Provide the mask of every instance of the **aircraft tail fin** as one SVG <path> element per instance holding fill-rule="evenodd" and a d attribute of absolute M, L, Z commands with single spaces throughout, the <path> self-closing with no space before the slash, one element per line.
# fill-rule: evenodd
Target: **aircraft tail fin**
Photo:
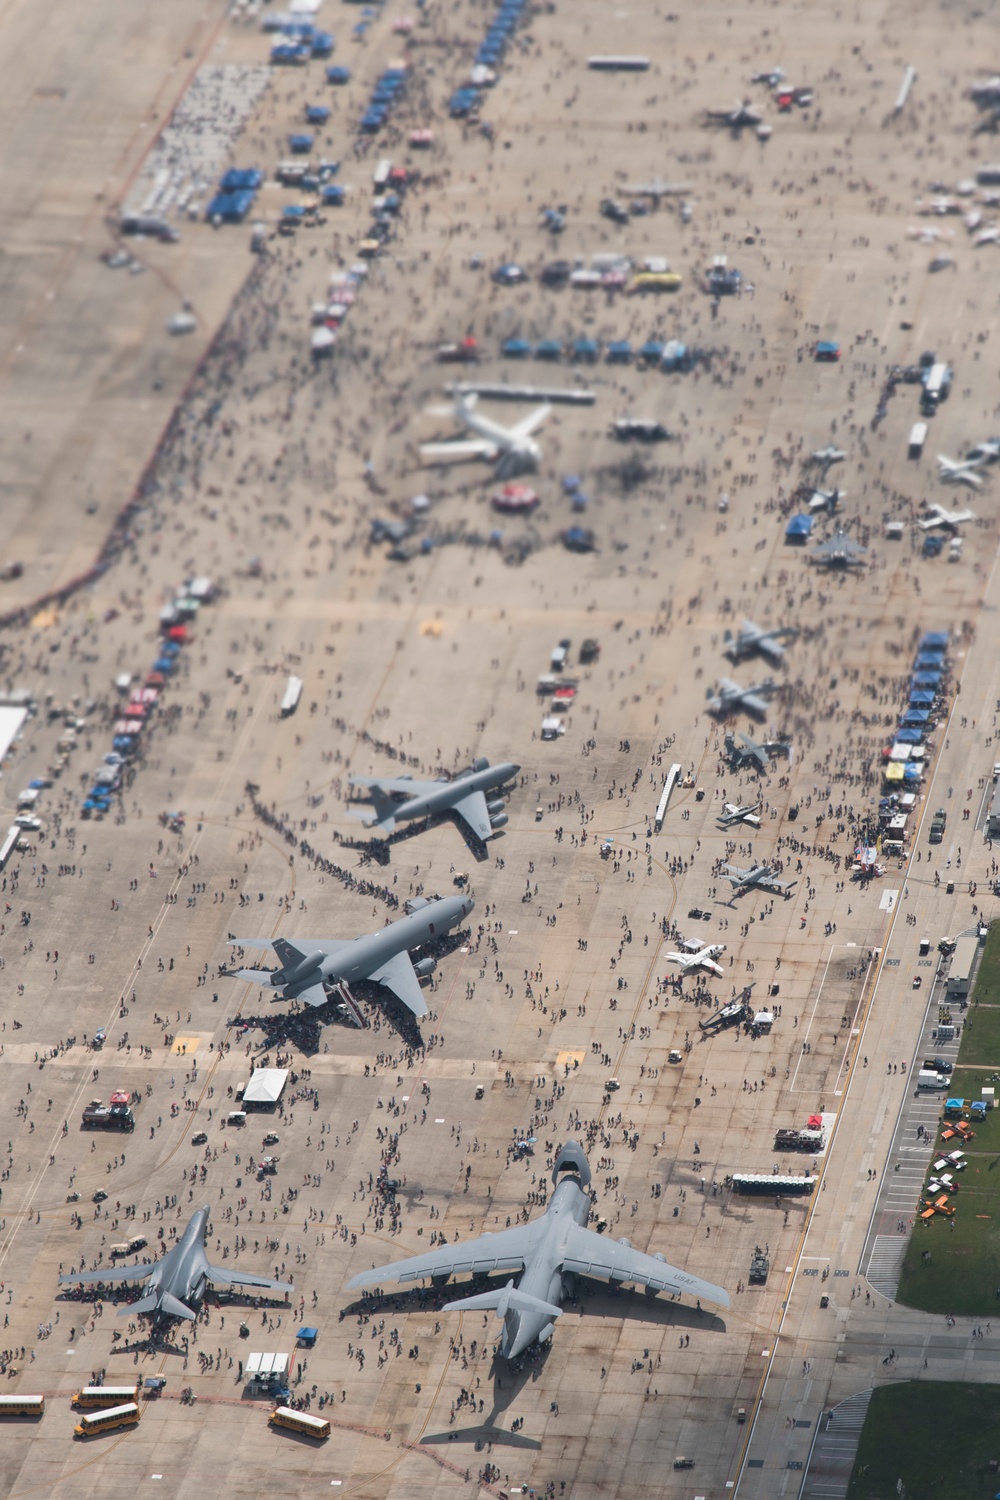
<path fill-rule="evenodd" d="M 161 1296 L 157 1290 L 137 1302 L 127 1304 L 118 1310 L 117 1316 L 121 1317 L 126 1315 L 149 1314 L 161 1306 Z"/>
<path fill-rule="evenodd" d="M 508 1311 L 539 1313 L 554 1319 L 562 1315 L 562 1308 L 522 1292 L 510 1281 L 504 1287 L 482 1294 L 455 1300 L 444 1305 L 444 1311 L 462 1311 L 495 1310 L 499 1318 L 504 1318 Z"/>
<path fill-rule="evenodd" d="M 393 832 L 396 826 L 395 813 L 395 803 L 391 796 L 384 792 L 379 786 L 375 785 L 370 788 L 371 800 L 377 816 L 371 823 L 389 833 Z"/>
<path fill-rule="evenodd" d="M 160 1297 L 160 1311 L 167 1315 L 192 1321 L 196 1318 L 195 1312 L 179 1299 L 168 1293 L 163 1293 Z"/>

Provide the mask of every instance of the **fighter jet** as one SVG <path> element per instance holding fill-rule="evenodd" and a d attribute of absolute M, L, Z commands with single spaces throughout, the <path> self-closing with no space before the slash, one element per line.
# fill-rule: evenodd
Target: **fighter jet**
<path fill-rule="evenodd" d="M 954 461 L 943 455 L 937 455 L 937 462 L 939 466 L 939 478 L 946 483 L 964 483 L 978 489 L 982 487 L 983 477 L 978 471 L 983 465 L 984 459 L 978 458 L 962 461 Z"/>
<path fill-rule="evenodd" d="M 825 513 L 831 516 L 835 514 L 842 499 L 846 498 L 847 492 L 839 489 L 825 490 L 821 488 L 813 488 L 808 500 L 808 508 L 811 513 Z"/>
<path fill-rule="evenodd" d="M 775 664 L 779 664 L 783 658 L 782 640 L 795 641 L 800 631 L 794 627 L 779 627 L 765 630 L 746 618 L 735 636 L 727 629 L 723 639 L 727 643 L 724 654 L 735 664 L 758 652 Z"/>
<path fill-rule="evenodd" d="M 346 987 L 353 981 L 366 979 L 388 987 L 418 1019 L 426 1016 L 428 1009 L 419 985 L 419 978 L 433 973 L 437 961 L 431 954 L 412 962 L 410 952 L 446 934 L 471 912 L 475 903 L 469 896 L 432 899 L 419 897 L 407 902 L 405 916 L 374 933 L 347 940 L 301 938 L 294 943 L 282 938 L 231 939 L 231 947 L 272 947 L 282 966 L 276 970 L 244 968 L 227 971 L 229 977 L 246 980 L 280 991 L 280 1000 L 302 999 L 312 1006 L 321 1006 L 328 1000 L 327 988 Z"/>
<path fill-rule="evenodd" d="M 744 733 L 739 732 L 739 745 L 732 734 L 727 733 L 724 742 L 726 754 L 735 769 L 751 765 L 763 773 L 769 770 L 771 756 L 778 753 L 791 756 L 791 746 L 786 742 L 757 742 Z"/>
<path fill-rule="evenodd" d="M 975 519 L 974 513 L 968 509 L 957 511 L 950 511 L 942 505 L 935 503 L 926 505 L 926 514 L 916 522 L 920 529 L 928 531 L 938 528 L 954 530 L 962 523 L 969 520 Z"/>
<path fill-rule="evenodd" d="M 537 470 L 541 461 L 541 449 L 531 435 L 549 415 L 552 407 L 547 403 L 540 405 L 513 427 L 507 428 L 476 410 L 476 395 L 471 393 L 456 398 L 453 409 L 454 417 L 475 437 L 422 444 L 420 450 L 423 457 L 431 459 L 479 457 L 496 462 L 495 474 L 498 479 L 506 479 Z"/>
<path fill-rule="evenodd" d="M 729 108 L 708 110 L 705 113 L 706 123 L 727 126 L 736 136 L 745 128 L 755 127 L 760 124 L 763 118 L 763 110 L 747 101 L 736 101 L 735 106 Z"/>
<path fill-rule="evenodd" d="M 502 1358 L 515 1360 L 530 1344 L 550 1340 L 571 1275 L 594 1277 L 617 1284 L 636 1283 L 653 1292 L 663 1290 L 728 1306 L 730 1300 L 724 1289 L 669 1265 L 660 1254 L 650 1255 L 635 1250 L 627 1239 L 615 1240 L 589 1230 L 591 1170 L 582 1147 L 571 1139 L 559 1151 L 552 1175 L 555 1190 L 544 1214 L 536 1220 L 469 1241 L 463 1240 L 353 1276 L 347 1287 L 371 1287 L 387 1282 L 409 1283 L 466 1272 L 479 1276 L 495 1272 L 523 1272 L 516 1286 L 512 1276 L 504 1286 L 444 1304 L 444 1311 L 494 1311 L 504 1323 L 498 1350 Z"/>
<path fill-rule="evenodd" d="M 851 538 L 842 527 L 838 526 L 832 536 L 817 545 L 810 557 L 810 561 L 815 565 L 842 569 L 865 566 L 861 559 L 866 555 L 867 550 Z"/>
<path fill-rule="evenodd" d="M 669 952 L 665 954 L 666 961 L 679 965 L 684 973 L 692 972 L 702 968 L 707 969 L 719 977 L 723 976 L 723 968 L 715 960 L 726 948 L 726 944 L 711 944 L 690 953 L 680 952 Z"/>
<path fill-rule="evenodd" d="M 721 677 L 715 693 L 710 688 L 706 694 L 711 712 L 721 718 L 738 711 L 744 710 L 760 718 L 766 717 L 768 706 L 765 696 L 775 691 L 777 685 L 770 681 L 744 688 L 731 679 Z"/>
<path fill-rule="evenodd" d="M 177 1318 L 194 1321 L 208 1282 L 218 1287 L 253 1288 L 288 1294 L 295 1288 L 290 1284 L 244 1272 L 232 1265 L 227 1268 L 212 1265 L 207 1261 L 205 1241 L 210 1208 L 206 1205 L 194 1213 L 178 1243 L 159 1260 L 60 1275 L 60 1285 L 92 1285 L 145 1284 L 148 1293 L 140 1301 L 127 1304 L 118 1310 L 118 1316 L 150 1315 L 155 1323 L 166 1318 Z"/>
<path fill-rule="evenodd" d="M 751 805 L 740 805 L 726 802 L 722 813 L 718 816 L 717 821 L 720 827 L 726 828 L 738 824 L 747 824 L 752 827 L 760 828 L 760 820 L 761 802 Z"/>
<path fill-rule="evenodd" d="M 788 898 L 797 881 L 785 882 L 778 879 L 776 874 L 769 865 L 758 865 L 748 869 L 743 869 L 725 863 L 721 868 L 725 878 L 729 880 L 736 894 L 755 888 L 772 891 L 777 894 L 781 894 Z"/>
<path fill-rule="evenodd" d="M 502 763 L 491 767 L 487 758 L 477 758 L 471 768 L 462 772 L 452 780 L 418 781 L 408 778 L 349 777 L 349 785 L 369 788 L 376 815 L 357 809 L 348 809 L 349 815 L 364 819 L 366 827 L 377 827 L 387 834 L 393 832 L 397 823 L 425 817 L 450 810 L 456 812 L 479 839 L 485 841 L 508 821 L 502 797 L 496 795 L 488 802 L 485 793 L 495 793 L 519 774 L 520 766 L 510 763 Z"/>

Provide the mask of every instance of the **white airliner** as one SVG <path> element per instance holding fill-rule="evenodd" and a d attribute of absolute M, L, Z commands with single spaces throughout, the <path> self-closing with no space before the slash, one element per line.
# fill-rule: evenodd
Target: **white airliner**
<path fill-rule="evenodd" d="M 971 510 L 950 511 L 943 506 L 935 503 L 927 506 L 927 514 L 916 523 L 921 529 L 928 531 L 938 528 L 956 529 L 961 523 L 976 518 Z"/>
<path fill-rule="evenodd" d="M 711 944 L 691 953 L 677 952 L 668 952 L 665 956 L 667 962 L 678 964 L 685 974 L 701 968 L 707 969 L 719 977 L 723 976 L 723 968 L 715 960 L 726 948 L 726 944 Z"/>
<path fill-rule="evenodd" d="M 496 460 L 496 478 L 509 478 L 538 469 L 541 459 L 541 449 L 531 435 L 549 415 L 551 408 L 548 403 L 540 405 L 514 426 L 508 428 L 477 411 L 475 393 L 457 398 L 453 409 L 454 417 L 475 437 L 422 444 L 420 450 L 423 457 L 431 459 L 464 458 L 475 457 Z"/>

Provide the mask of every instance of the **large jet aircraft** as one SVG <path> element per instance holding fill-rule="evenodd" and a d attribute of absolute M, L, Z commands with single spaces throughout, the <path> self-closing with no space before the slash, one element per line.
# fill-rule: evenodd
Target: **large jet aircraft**
<path fill-rule="evenodd" d="M 809 560 L 815 565 L 843 569 L 864 566 L 863 559 L 866 554 L 867 549 L 854 541 L 840 525 L 832 535 L 814 548 Z"/>
<path fill-rule="evenodd" d="M 748 869 L 744 869 L 724 863 L 722 870 L 724 877 L 729 880 L 736 894 L 755 888 L 767 890 L 788 897 L 798 881 L 784 882 L 778 879 L 775 871 L 768 865 L 758 865 Z"/>
<path fill-rule="evenodd" d="M 829 467 L 846 459 L 846 452 L 832 445 L 828 445 L 823 448 L 812 451 L 807 462 L 819 465 L 823 471 L 824 476 Z"/>
<path fill-rule="evenodd" d="M 505 1286 L 444 1304 L 444 1311 L 494 1311 L 504 1323 L 498 1352 L 504 1359 L 515 1360 L 532 1342 L 547 1342 L 553 1332 L 570 1275 L 593 1276 L 616 1284 L 635 1283 L 654 1291 L 666 1290 L 676 1297 L 683 1294 L 729 1306 L 726 1290 L 669 1265 L 661 1254 L 649 1255 L 635 1250 L 627 1239 L 614 1240 L 586 1228 L 591 1211 L 590 1185 L 591 1172 L 582 1146 L 569 1140 L 558 1153 L 552 1176 L 555 1191 L 543 1215 L 532 1222 L 442 1247 L 353 1276 L 347 1287 L 373 1287 L 388 1281 L 405 1283 L 466 1273 L 478 1276 L 498 1272 L 523 1272 L 516 1286 L 512 1277 Z"/>
<path fill-rule="evenodd" d="M 775 664 L 781 663 L 784 654 L 783 640 L 795 641 L 800 631 L 794 627 L 778 627 L 765 630 L 746 618 L 735 635 L 727 630 L 724 635 L 726 645 L 724 654 L 735 664 L 758 652 Z"/>
<path fill-rule="evenodd" d="M 295 943 L 281 938 L 231 939 L 231 947 L 272 947 L 282 967 L 276 970 L 245 968 L 227 971 L 229 977 L 246 980 L 280 991 L 282 1000 L 301 999 L 313 1006 L 321 1006 L 328 1000 L 327 990 L 365 979 L 379 983 L 391 990 L 418 1019 L 426 1016 L 428 1010 L 418 979 L 433 972 L 437 961 L 431 954 L 412 962 L 409 952 L 432 942 L 460 923 L 474 909 L 474 900 L 468 896 L 432 899 L 417 897 L 407 903 L 407 915 L 374 933 L 347 940 L 325 939 L 297 939 Z"/>
<path fill-rule="evenodd" d="M 945 507 L 937 503 L 933 503 L 926 506 L 926 514 L 918 520 L 917 524 L 924 532 L 939 528 L 955 530 L 962 523 L 976 518 L 970 509 L 955 511 L 950 511 Z"/>
<path fill-rule="evenodd" d="M 194 1321 L 208 1282 L 218 1287 L 252 1288 L 287 1294 L 295 1290 L 291 1284 L 239 1271 L 234 1267 L 213 1266 L 207 1261 L 205 1241 L 210 1208 L 206 1206 L 197 1210 L 189 1221 L 179 1242 L 158 1261 L 59 1275 L 60 1285 L 145 1285 L 148 1293 L 140 1300 L 119 1308 L 118 1316 L 150 1315 L 155 1322 L 169 1317 Z"/>
<path fill-rule="evenodd" d="M 458 814 L 475 835 L 484 842 L 509 821 L 499 791 L 517 776 L 521 767 L 512 763 L 501 763 L 491 767 L 487 758 L 477 758 L 470 769 L 462 772 L 453 779 L 424 782 L 408 778 L 349 777 L 349 785 L 369 788 L 375 816 L 368 811 L 348 809 L 350 815 L 364 819 L 366 827 L 377 827 L 387 834 L 393 832 L 397 823 L 426 817 L 451 810 Z M 489 801 L 486 793 L 494 793 Z"/>
<path fill-rule="evenodd" d="M 678 965 L 684 974 L 695 971 L 701 968 L 707 969 L 719 977 L 723 976 L 723 968 L 716 960 L 726 948 L 726 943 L 707 945 L 693 952 L 669 952 L 665 954 L 666 961 Z"/>
<path fill-rule="evenodd" d="M 776 690 L 776 684 L 769 681 L 761 684 L 743 688 L 733 680 L 721 677 L 715 693 L 710 688 L 706 694 L 711 712 L 721 718 L 738 711 L 743 710 L 760 718 L 766 717 L 768 710 L 768 704 L 764 695 L 768 695 Z"/>
<path fill-rule="evenodd" d="M 541 449 L 531 435 L 549 415 L 552 407 L 547 403 L 540 405 L 514 426 L 507 428 L 476 410 L 476 397 L 474 393 L 458 397 L 453 406 L 454 416 L 474 437 L 421 444 L 421 455 L 430 459 L 479 457 L 496 462 L 495 474 L 498 479 L 508 479 L 537 469 L 541 461 Z"/>

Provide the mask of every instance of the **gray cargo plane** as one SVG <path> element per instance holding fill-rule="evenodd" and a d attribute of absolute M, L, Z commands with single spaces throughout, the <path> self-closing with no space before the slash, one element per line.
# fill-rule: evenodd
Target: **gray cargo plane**
<path fill-rule="evenodd" d="M 661 1255 L 648 1255 L 633 1249 L 628 1239 L 613 1240 L 588 1229 L 591 1172 L 582 1146 L 570 1140 L 559 1151 L 552 1174 L 555 1190 L 543 1216 L 532 1222 L 443 1247 L 354 1276 L 347 1287 L 373 1287 L 387 1281 L 414 1282 L 430 1278 L 437 1280 L 461 1273 L 523 1272 L 516 1287 L 512 1277 L 505 1286 L 444 1304 L 444 1311 L 494 1311 L 504 1322 L 498 1353 L 505 1359 L 514 1360 L 534 1341 L 544 1343 L 551 1337 L 571 1275 L 593 1276 L 616 1284 L 637 1283 L 652 1292 L 663 1290 L 729 1306 L 726 1290 L 669 1265 Z"/>
<path fill-rule="evenodd" d="M 369 788 L 375 814 L 357 809 L 348 809 L 350 815 L 364 819 L 366 827 L 377 827 L 386 833 L 392 833 L 398 823 L 449 811 L 457 813 L 476 836 L 485 842 L 508 821 L 502 797 L 496 795 L 488 802 L 485 793 L 496 793 L 519 774 L 520 766 L 512 763 L 501 763 L 491 767 L 487 758 L 477 758 L 470 769 L 462 772 L 452 780 L 419 781 L 409 778 L 349 777 L 349 785 Z"/>
<path fill-rule="evenodd" d="M 739 745 L 732 734 L 727 733 L 724 740 L 725 752 L 732 766 L 737 769 L 750 765 L 765 773 L 769 770 L 771 757 L 776 754 L 784 754 L 791 758 L 791 746 L 787 742 L 777 741 L 757 742 L 748 735 L 740 732 L 738 736 Z"/>
<path fill-rule="evenodd" d="M 794 641 L 800 635 L 797 627 L 778 627 L 770 629 L 763 629 L 750 620 L 745 619 L 735 636 L 729 629 L 723 634 L 726 645 L 724 654 L 735 664 L 756 653 L 760 653 L 776 664 L 783 660 L 784 650 L 781 642 L 785 640 Z"/>
<path fill-rule="evenodd" d="M 777 878 L 777 873 L 768 865 L 758 865 L 745 870 L 729 864 L 723 864 L 721 871 L 734 888 L 734 895 L 744 891 L 757 888 L 769 891 L 789 897 L 797 881 L 784 882 Z"/>
<path fill-rule="evenodd" d="M 768 705 L 764 695 L 776 691 L 777 685 L 770 681 L 744 688 L 731 679 L 722 676 L 714 693 L 710 688 L 706 694 L 711 712 L 721 718 L 738 711 L 743 710 L 759 718 L 765 717 L 768 711 Z"/>
<path fill-rule="evenodd" d="M 60 1275 L 60 1285 L 85 1285 L 146 1284 L 148 1295 L 119 1309 L 118 1316 L 150 1315 L 155 1322 L 165 1318 L 195 1319 L 208 1282 L 216 1286 L 261 1289 L 288 1294 L 294 1289 L 292 1284 L 209 1264 L 205 1251 L 206 1229 L 211 1209 L 206 1206 L 197 1210 L 189 1221 L 179 1242 L 159 1261 Z"/>
<path fill-rule="evenodd" d="M 438 961 L 429 955 L 412 962 L 409 951 L 440 938 L 461 922 L 474 909 L 474 900 L 468 896 L 432 899 L 417 897 L 407 903 L 407 915 L 376 932 L 348 940 L 326 939 L 297 939 L 295 943 L 279 938 L 232 939 L 231 947 L 272 947 L 282 967 L 276 970 L 243 968 L 227 971 L 227 975 L 277 989 L 282 1000 L 301 999 L 314 1006 L 322 1006 L 328 999 L 326 987 L 348 986 L 352 981 L 367 979 L 389 988 L 418 1019 L 426 1016 L 428 1009 L 419 985 L 419 978 L 431 974 Z"/>

